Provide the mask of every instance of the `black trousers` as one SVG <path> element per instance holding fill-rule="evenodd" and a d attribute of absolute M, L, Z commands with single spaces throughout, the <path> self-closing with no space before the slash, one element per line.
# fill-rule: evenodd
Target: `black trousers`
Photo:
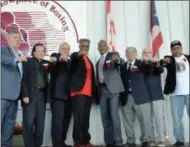
<path fill-rule="evenodd" d="M 67 132 L 69 127 L 70 121 L 72 110 L 72 103 L 71 99 L 65 100 L 57 99 L 53 99 L 52 104 L 51 102 L 52 116 L 52 122 L 51 131 L 53 147 L 63 147 L 65 145 L 65 141 L 67 136 Z"/>
<path fill-rule="evenodd" d="M 92 102 L 92 98 L 87 96 L 81 95 L 77 95 L 74 97 L 72 97 L 72 105 L 74 117 L 73 135 L 73 139 L 75 144 L 88 144 L 91 139 L 91 137 L 89 131 L 89 125 L 90 113 Z"/>
<path fill-rule="evenodd" d="M 43 91 L 35 90 L 34 90 L 33 94 L 32 92 L 31 100 L 29 104 L 23 104 L 23 131 L 24 141 L 25 147 L 40 147 L 43 143 L 44 125 L 45 120 L 45 116 L 46 106 L 44 93 Z"/>

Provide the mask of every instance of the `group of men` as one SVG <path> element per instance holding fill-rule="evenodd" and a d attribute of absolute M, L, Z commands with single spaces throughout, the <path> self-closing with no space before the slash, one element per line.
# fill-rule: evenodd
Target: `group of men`
<path fill-rule="evenodd" d="M 155 146 L 165 146 L 164 114 L 163 109 L 164 96 L 162 91 L 160 75 L 164 70 L 164 66 L 167 70 L 167 73 L 164 93 L 171 96 L 171 108 L 173 119 L 174 135 L 176 139 L 174 146 L 183 146 L 185 141 L 184 138 L 184 130 L 182 120 L 184 106 L 186 105 L 188 116 L 189 114 L 189 74 L 190 56 L 182 53 L 182 44 L 178 41 L 172 41 L 171 46 L 172 56 L 166 56 L 161 60 L 152 59 L 152 52 L 147 49 L 143 50 L 142 60 L 137 59 L 137 51 L 135 47 L 128 47 L 125 52 L 127 59 L 127 63 L 122 59 L 117 52 L 109 52 L 109 47 L 105 40 L 98 41 L 98 50 L 101 56 L 97 62 L 95 68 L 88 56 L 90 45 L 90 39 L 79 39 L 79 51 L 75 52 L 70 55 L 70 45 L 66 43 L 61 44 L 58 53 L 51 54 L 49 61 L 43 59 L 46 54 L 46 49 L 44 45 L 40 43 L 35 44 L 32 50 L 32 58 L 21 54 L 19 50 L 21 41 L 21 36 L 19 31 L 10 31 L 8 34 L 8 40 L 9 46 L 1 48 L 1 77 L 2 81 L 1 90 L 1 143 L 2 147 L 11 147 L 18 106 L 18 100 L 21 99 L 23 110 L 23 134 L 25 147 L 40 147 L 43 143 L 43 138 L 46 106 L 46 102 L 51 102 L 52 118 L 52 125 L 51 130 L 52 142 L 54 147 L 68 147 L 65 142 L 70 121 L 71 113 L 74 117 L 73 134 L 74 147 L 94 147 L 90 142 L 91 138 L 89 131 L 89 123 L 91 106 L 93 101 L 100 105 L 101 115 L 104 132 L 104 140 L 107 147 L 136 147 L 134 123 L 136 115 L 138 117 L 141 131 L 140 141 L 142 142 L 142 147 Z M 121 131 L 121 124 L 118 110 L 121 102 L 124 127 L 127 139 L 127 144 L 123 143 Z M 156 131 L 158 136 L 155 135 L 154 124 L 155 121 Z"/>

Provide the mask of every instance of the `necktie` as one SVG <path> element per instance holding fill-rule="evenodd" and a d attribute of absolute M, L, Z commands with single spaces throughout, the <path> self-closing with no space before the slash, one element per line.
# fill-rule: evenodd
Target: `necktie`
<path fill-rule="evenodd" d="M 99 82 L 101 83 L 105 82 L 104 81 L 103 68 L 105 57 L 102 55 L 99 62 L 99 68 L 98 66 L 99 76 Z"/>
<path fill-rule="evenodd" d="M 132 91 L 131 88 L 131 77 L 130 72 L 132 64 L 133 63 L 129 63 L 128 70 L 127 70 L 129 73 L 128 78 L 129 76 L 129 80 L 128 91 Z"/>
<path fill-rule="evenodd" d="M 21 57 L 21 55 L 22 54 L 18 53 L 18 57 Z"/>
<path fill-rule="evenodd" d="M 127 68 L 128 72 L 130 72 L 132 64 L 133 63 L 129 63 L 128 70 Z"/>
<path fill-rule="evenodd" d="M 21 77 L 22 75 L 22 63 L 20 62 L 18 62 L 17 66 L 19 69 Z M 17 57 L 21 57 L 21 55 L 18 51 L 17 56 Z"/>

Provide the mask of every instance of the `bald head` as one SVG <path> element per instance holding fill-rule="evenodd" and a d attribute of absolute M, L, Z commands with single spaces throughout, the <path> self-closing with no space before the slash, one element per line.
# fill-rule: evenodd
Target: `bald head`
<path fill-rule="evenodd" d="M 101 55 L 105 54 L 108 50 L 109 48 L 106 40 L 100 40 L 98 43 L 98 49 Z"/>
<path fill-rule="evenodd" d="M 152 49 L 150 48 L 145 48 L 143 49 L 142 58 L 151 59 L 152 57 Z"/>
<path fill-rule="evenodd" d="M 70 53 L 70 45 L 68 43 L 64 42 L 65 43 L 60 44 L 59 49 L 59 51 L 61 55 L 66 55 L 67 57 Z"/>
<path fill-rule="evenodd" d="M 126 56 L 129 62 L 130 61 L 131 62 L 136 59 L 137 55 L 137 51 L 135 47 L 127 47 L 126 50 Z"/>

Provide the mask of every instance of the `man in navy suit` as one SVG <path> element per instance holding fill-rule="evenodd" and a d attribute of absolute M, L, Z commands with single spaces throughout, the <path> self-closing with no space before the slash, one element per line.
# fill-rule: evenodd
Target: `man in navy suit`
<path fill-rule="evenodd" d="M 2 79 L 1 88 L 1 146 L 4 147 L 11 147 L 12 145 L 12 136 L 14 131 L 14 127 L 16 120 L 18 105 L 18 99 L 20 98 L 21 82 L 23 70 L 22 67 L 22 62 L 26 62 L 28 60 L 27 59 L 24 55 L 23 57 L 19 51 L 19 50 L 21 42 L 21 36 L 20 32 L 19 32 L 15 30 L 8 32 L 8 41 L 9 45 L 6 47 L 1 47 L 1 81 Z"/>
<path fill-rule="evenodd" d="M 148 127 L 150 126 L 150 122 L 146 119 L 150 117 L 150 98 L 144 77 L 145 75 L 147 65 L 141 62 L 140 60 L 136 59 L 137 57 L 137 52 L 136 48 L 132 47 L 128 47 L 126 50 L 126 54 L 128 61 L 123 65 L 121 65 L 121 75 L 125 90 L 125 92 L 121 94 L 121 100 L 123 107 L 123 118 L 125 130 L 127 138 L 127 146 L 131 147 L 135 147 L 135 131 L 134 126 L 135 116 L 137 116 L 139 120 L 142 133 L 140 140 L 142 143 L 142 147 L 148 147 L 149 143 L 148 132 Z"/>
<path fill-rule="evenodd" d="M 154 58 L 152 58 L 152 50 L 148 48 L 147 48 L 143 50 L 142 61 L 148 64 L 148 68 L 147 68 L 145 77 L 145 81 L 149 90 L 149 94 L 151 98 L 151 114 L 149 120 L 153 124 L 149 128 L 150 146 L 156 146 L 154 145 L 161 146 L 165 146 L 165 137 L 164 118 L 164 108 L 163 110 L 164 104 L 164 98 L 161 85 L 161 74 L 164 70 L 164 67 Z M 158 136 L 158 137 L 155 136 L 155 128 Z M 153 118 L 155 121 L 155 126 L 154 128 Z"/>

